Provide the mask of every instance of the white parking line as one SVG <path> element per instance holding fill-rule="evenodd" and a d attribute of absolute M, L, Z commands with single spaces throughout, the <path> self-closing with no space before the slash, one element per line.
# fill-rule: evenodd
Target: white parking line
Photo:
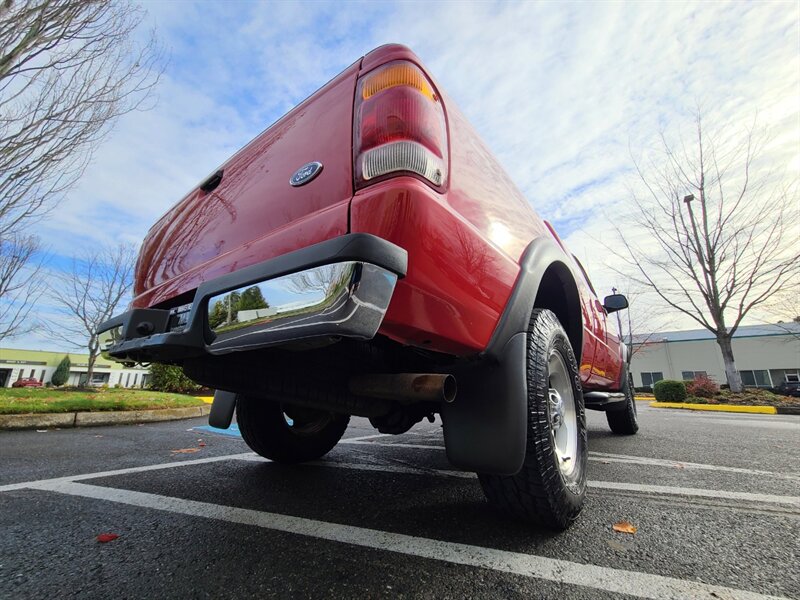
<path fill-rule="evenodd" d="M 357 546 L 524 576 L 564 584 L 652 599 L 721 597 L 733 600 L 761 600 L 778 598 L 748 591 L 645 573 L 597 566 L 526 554 L 382 531 L 341 524 L 146 493 L 61 481 L 37 484 L 38 489 L 196 517 L 246 525 Z"/>
<path fill-rule="evenodd" d="M 588 485 L 592 488 L 647 493 L 719 499 L 725 499 L 763 503 L 789 505 L 800 509 L 800 497 L 751 493 L 695 488 L 687 488 L 670 486 L 648 485 L 618 482 L 596 481 L 589 481 Z"/>
<path fill-rule="evenodd" d="M 786 505 L 800 508 L 800 497 L 779 495 L 762 494 L 700 488 L 689 488 L 679 487 L 589 480 L 588 484 L 590 488 L 655 494 L 718 499 L 725 499 L 760 503 Z M 368 471 L 409 474 L 426 476 L 430 475 L 470 479 L 476 478 L 475 474 L 470 472 L 383 464 L 374 464 L 328 461 L 314 461 L 303 464 L 309 466 L 326 467 Z M 257 462 L 270 462 L 265 459 L 256 455 L 242 456 L 238 460 Z"/>
<path fill-rule="evenodd" d="M 358 437 L 348 438 L 343 438 L 340 442 L 356 443 L 365 440 L 375 439 L 376 438 L 391 437 L 391 434 L 382 434 L 378 434 L 368 435 Z"/>
<path fill-rule="evenodd" d="M 252 452 L 210 457 L 198 459 L 187 460 L 134 467 L 54 478 L 9 484 L 0 486 L 0 492 L 10 491 L 31 488 L 51 483 L 68 482 L 133 473 L 180 467 L 201 464 L 217 462 L 246 457 L 247 456 L 255 456 Z"/>
<path fill-rule="evenodd" d="M 299 464 L 298 466 L 307 466 L 326 467 L 379 472 L 387 472 L 404 474 L 423 475 L 430 475 L 470 479 L 478 478 L 476 474 L 471 472 L 451 470 L 445 470 L 430 468 L 423 468 L 408 466 L 390 465 L 383 463 L 358 463 L 323 460 L 318 460 Z M 249 462 L 272 462 L 267 459 L 254 454 L 254 455 L 238 457 L 236 460 L 241 460 Z"/>
<path fill-rule="evenodd" d="M 683 496 L 726 499 L 788 505 L 800 508 L 800 498 L 793 496 L 771 495 L 708 489 L 650 485 L 616 482 L 590 481 L 589 485 L 597 489 L 602 489 Z M 268 462 L 252 452 L 241 453 L 127 468 L 9 484 L 0 486 L 0 492 L 43 487 L 47 485 L 142 472 L 173 468 L 232 460 L 242 460 L 260 462 Z M 424 475 L 433 475 L 462 478 L 475 478 L 474 474 L 469 472 L 380 464 L 372 464 L 326 461 L 315 461 L 307 465 L 345 468 L 358 470 L 391 472 Z M 441 447 L 433 446 L 402 444 L 383 444 L 375 442 L 372 445 L 436 449 Z M 635 462 L 627 460 L 622 462 Z M 699 465 L 707 467 L 711 465 Z"/>
<path fill-rule="evenodd" d="M 349 444 L 366 445 L 384 447 L 389 447 L 396 446 L 404 448 L 424 449 L 433 450 L 445 450 L 445 446 L 432 444 L 412 444 L 399 442 L 395 443 L 376 442 L 364 441 L 354 438 L 352 439 L 346 439 L 340 440 L 339 444 Z"/>
<path fill-rule="evenodd" d="M 773 477 L 796 481 L 800 481 L 800 475 L 794 474 L 788 474 L 719 465 L 687 462 L 638 456 L 614 454 L 590 451 L 589 460 L 604 462 L 611 462 L 686 469 L 691 470 L 704 470 Z M 402 442 L 394 443 L 362 441 L 355 438 L 351 440 L 341 440 L 341 444 L 367 445 L 383 447 L 394 447 L 433 450 L 446 450 L 444 445 L 407 444 Z"/>
<path fill-rule="evenodd" d="M 652 466 L 658 466 L 687 469 L 690 470 L 706 470 L 750 475 L 776 477 L 789 480 L 800 481 L 800 475 L 787 473 L 777 473 L 769 471 L 719 465 L 678 461 L 674 460 L 616 454 L 591 451 L 589 453 L 591 460 L 625 463 L 629 463 Z"/>

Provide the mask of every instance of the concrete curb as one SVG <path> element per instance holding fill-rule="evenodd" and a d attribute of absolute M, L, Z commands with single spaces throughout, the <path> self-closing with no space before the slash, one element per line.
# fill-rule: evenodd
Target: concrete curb
<path fill-rule="evenodd" d="M 49 413 L 14 415 L 0 415 L 0 430 L 14 430 L 81 427 L 141 423 L 167 421 L 201 417 L 210 414 L 210 405 L 201 406 L 133 411 L 109 411 L 87 412 Z"/>
<path fill-rule="evenodd" d="M 773 406 L 737 405 L 721 404 L 695 404 L 691 403 L 659 402 L 655 401 L 650 403 L 650 407 L 659 408 L 683 409 L 687 410 L 727 412 L 758 414 L 778 414 L 778 409 Z"/>

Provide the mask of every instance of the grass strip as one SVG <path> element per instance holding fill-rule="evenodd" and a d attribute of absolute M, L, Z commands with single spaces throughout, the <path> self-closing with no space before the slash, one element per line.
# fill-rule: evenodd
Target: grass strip
<path fill-rule="evenodd" d="M 137 389 L 109 389 L 69 390 L 29 388 L 0 389 L 0 414 L 60 413 L 65 412 L 110 411 L 124 411 L 201 406 L 205 403 L 199 398 L 184 395 Z"/>

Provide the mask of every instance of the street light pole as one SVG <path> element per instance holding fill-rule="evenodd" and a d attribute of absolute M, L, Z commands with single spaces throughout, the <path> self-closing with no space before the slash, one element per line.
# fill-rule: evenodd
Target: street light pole
<path fill-rule="evenodd" d="M 701 244 L 693 211 L 692 207 L 692 203 L 695 199 L 694 194 L 687 194 L 683 200 L 686 203 L 689 214 L 690 222 L 695 240 L 697 253 L 698 253 L 703 270 L 705 273 L 705 256 L 703 250 L 702 244 Z"/>
<path fill-rule="evenodd" d="M 624 340 L 622 329 L 620 313 L 620 311 L 617 311 L 616 316 L 617 316 L 618 326 L 618 333 L 621 340 Z M 613 294 L 617 294 L 617 289 L 616 287 L 612 287 L 612 292 Z"/>

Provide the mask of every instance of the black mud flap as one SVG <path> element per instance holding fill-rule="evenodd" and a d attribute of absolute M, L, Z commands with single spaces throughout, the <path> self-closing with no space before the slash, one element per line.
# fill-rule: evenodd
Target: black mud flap
<path fill-rule="evenodd" d="M 231 423 L 236 403 L 236 394 L 231 392 L 217 390 L 214 395 L 214 399 L 209 416 L 209 425 L 213 427 L 224 429 L 228 429 Z"/>
<path fill-rule="evenodd" d="M 524 462 L 527 439 L 527 381 L 526 377 L 527 343 L 525 332 L 519 332 L 509 339 L 499 354 L 498 360 L 486 361 L 464 367 L 454 372 L 458 381 L 458 394 L 455 401 L 443 406 L 442 415 L 446 450 L 449 461 L 455 466 L 480 473 L 502 475 L 514 475 L 520 470 Z"/>
<path fill-rule="evenodd" d="M 527 331 L 541 282 L 548 269 L 553 268 L 563 282 L 570 312 L 574 313 L 578 326 L 570 340 L 578 358 L 582 344 L 580 298 L 568 257 L 555 241 L 546 235 L 532 241 L 521 257 L 519 275 L 509 300 L 487 347 L 477 362 L 453 369 L 458 381 L 458 394 L 454 402 L 445 405 L 442 414 L 447 455 L 451 463 L 463 469 L 485 474 L 512 475 L 518 473 L 524 463 L 526 452 L 528 419 L 527 378 Z"/>

